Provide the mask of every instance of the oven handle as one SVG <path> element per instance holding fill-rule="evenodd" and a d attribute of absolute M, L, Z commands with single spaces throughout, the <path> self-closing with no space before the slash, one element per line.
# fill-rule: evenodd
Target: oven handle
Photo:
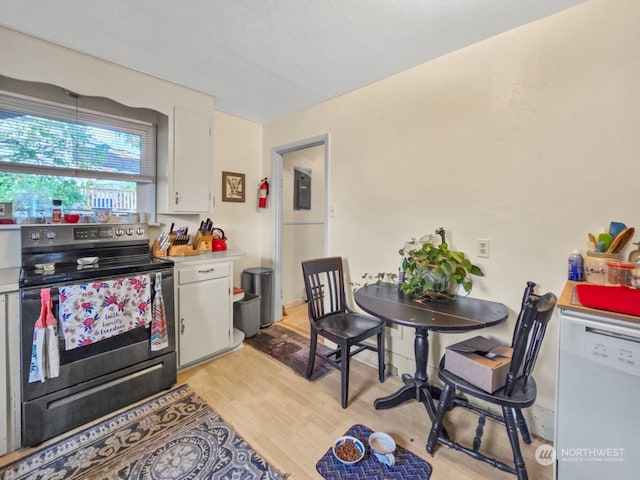
<path fill-rule="evenodd" d="M 21 298 L 25 300 L 40 300 L 40 293 L 42 289 L 46 288 L 50 288 L 52 299 L 56 303 L 59 299 L 59 287 L 48 287 L 44 286 L 41 288 L 37 288 L 21 289 Z M 159 272 L 162 273 L 163 279 L 170 279 L 173 275 L 173 270 Z M 150 272 L 152 295 L 153 295 L 154 284 L 155 282 L 154 278 Z"/>
<path fill-rule="evenodd" d="M 41 297 L 41 289 L 31 289 L 27 290 L 22 290 L 21 296 L 23 300 L 36 300 L 40 301 Z M 51 297 L 54 302 L 57 302 L 59 299 L 59 291 L 57 287 L 42 287 L 45 288 L 50 288 L 51 293 Z"/>

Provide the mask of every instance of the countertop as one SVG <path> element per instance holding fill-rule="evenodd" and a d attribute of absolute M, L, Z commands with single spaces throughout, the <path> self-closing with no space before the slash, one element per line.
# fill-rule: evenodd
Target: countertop
<path fill-rule="evenodd" d="M 198 255 L 182 256 L 169 256 L 168 259 L 173 260 L 176 266 L 179 266 L 187 264 L 200 264 L 204 262 L 214 262 L 235 261 L 245 256 L 245 252 L 238 250 L 229 249 L 229 250 L 210 252 L 205 252 Z"/>
<path fill-rule="evenodd" d="M 10 268 L 4 268 L 0 269 L 0 293 L 14 292 L 19 290 L 19 283 L 20 267 L 14 267 Z"/>
<path fill-rule="evenodd" d="M 574 293 L 574 287 L 583 282 L 567 281 L 562 293 L 558 301 L 558 307 L 563 309 L 589 313 L 591 314 L 623 321 L 630 321 L 636 323 L 640 323 L 640 317 L 632 315 L 587 307 L 580 304 Z"/>

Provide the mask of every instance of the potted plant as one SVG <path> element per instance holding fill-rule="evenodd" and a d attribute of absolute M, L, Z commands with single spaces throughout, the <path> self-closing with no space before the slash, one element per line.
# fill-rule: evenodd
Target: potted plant
<path fill-rule="evenodd" d="M 414 239 L 406 244 L 399 252 L 403 257 L 401 272 L 400 290 L 409 295 L 417 297 L 454 298 L 459 285 L 469 294 L 472 287 L 472 275 L 479 276 L 485 275 L 479 266 L 473 264 L 464 252 L 450 250 L 442 235 L 442 241 L 436 245 L 434 237 L 428 236 L 418 240 Z"/>

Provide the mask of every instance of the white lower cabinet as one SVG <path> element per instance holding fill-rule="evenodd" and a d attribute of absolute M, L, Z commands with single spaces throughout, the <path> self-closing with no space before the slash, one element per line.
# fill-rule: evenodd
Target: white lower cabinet
<path fill-rule="evenodd" d="M 178 346 L 178 363 L 181 368 L 200 362 L 229 348 L 232 344 L 233 332 L 233 311 L 232 307 L 233 283 L 233 271 L 231 262 L 203 262 L 195 264 L 191 263 L 181 265 L 176 263 L 176 322 Z"/>

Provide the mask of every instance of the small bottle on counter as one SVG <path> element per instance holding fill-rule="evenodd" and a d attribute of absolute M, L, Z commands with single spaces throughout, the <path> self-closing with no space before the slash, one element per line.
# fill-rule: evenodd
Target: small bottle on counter
<path fill-rule="evenodd" d="M 574 249 L 570 255 L 568 261 L 568 280 L 577 281 L 583 281 L 584 277 L 583 259 L 578 250 Z"/>
<path fill-rule="evenodd" d="M 60 200 L 54 199 L 52 202 L 51 219 L 52 223 L 62 223 L 62 201 Z"/>

